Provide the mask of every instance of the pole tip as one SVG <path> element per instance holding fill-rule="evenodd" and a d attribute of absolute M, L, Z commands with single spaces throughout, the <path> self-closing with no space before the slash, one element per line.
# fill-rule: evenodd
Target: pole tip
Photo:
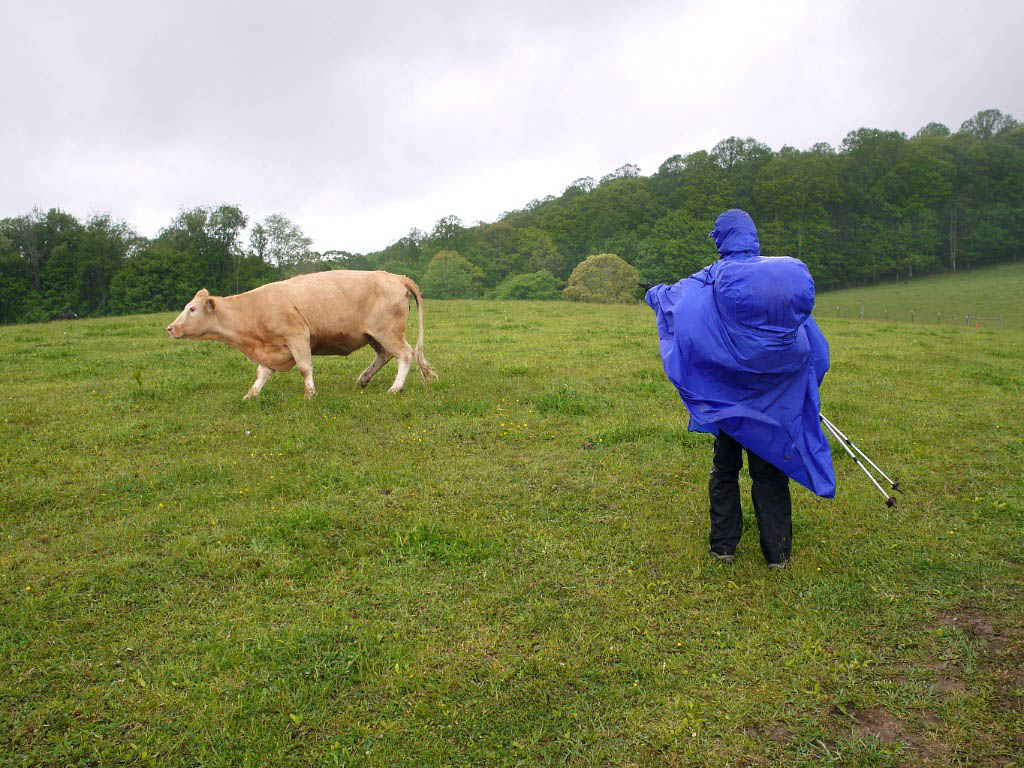
<path fill-rule="evenodd" d="M 886 506 L 892 508 L 897 506 L 897 502 L 894 496 L 887 497 Z"/>

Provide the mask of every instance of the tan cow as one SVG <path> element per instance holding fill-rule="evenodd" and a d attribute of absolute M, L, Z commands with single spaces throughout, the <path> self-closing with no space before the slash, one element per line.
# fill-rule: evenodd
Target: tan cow
<path fill-rule="evenodd" d="M 224 297 L 211 296 L 206 289 L 200 289 L 166 331 L 174 338 L 223 341 L 239 349 L 258 366 L 257 379 L 242 400 L 258 395 L 274 371 L 287 371 L 296 365 L 304 378 L 306 398 L 315 395 L 311 355 L 347 355 L 369 344 L 376 352 L 376 358 L 358 377 L 357 384 L 364 388 L 378 371 L 393 358 L 398 358 L 398 373 L 389 392 L 399 392 L 403 387 L 414 357 L 425 379 L 436 377 L 423 352 L 423 316 L 422 299 L 417 285 L 407 277 L 380 271 L 337 270 L 297 276 L 285 281 L 271 283 L 239 295 Z M 405 339 L 410 295 L 417 300 L 419 333 L 415 351 Z"/>

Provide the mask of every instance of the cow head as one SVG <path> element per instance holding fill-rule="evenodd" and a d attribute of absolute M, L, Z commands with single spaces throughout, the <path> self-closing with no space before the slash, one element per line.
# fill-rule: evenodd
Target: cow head
<path fill-rule="evenodd" d="M 215 329 L 217 322 L 216 312 L 219 299 L 211 296 L 205 288 L 199 290 L 174 321 L 166 329 L 170 336 L 174 338 L 199 339 Z"/>

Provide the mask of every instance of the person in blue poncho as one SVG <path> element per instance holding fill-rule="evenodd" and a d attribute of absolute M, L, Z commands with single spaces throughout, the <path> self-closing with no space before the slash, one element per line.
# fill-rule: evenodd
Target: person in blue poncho
<path fill-rule="evenodd" d="M 829 366 L 828 344 L 811 315 L 816 289 L 808 269 L 802 261 L 787 257 L 761 258 L 756 226 L 748 213 L 735 208 L 720 215 L 711 234 L 721 259 L 673 285 L 654 285 L 644 298 L 656 313 L 663 367 L 690 412 L 689 429 L 715 435 L 713 467 L 709 480 L 711 553 L 723 561 L 732 561 L 743 530 L 738 477 L 745 448 L 752 482 L 752 501 L 760 533 L 761 550 L 770 567 L 782 568 L 791 557 L 792 537 L 790 477 L 826 499 L 835 496 L 835 478 L 829 446 L 820 424 L 819 386 Z"/>

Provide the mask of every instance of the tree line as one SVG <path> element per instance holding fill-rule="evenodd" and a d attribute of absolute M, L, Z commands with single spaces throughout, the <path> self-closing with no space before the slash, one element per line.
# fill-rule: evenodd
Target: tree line
<path fill-rule="evenodd" d="M 707 234 L 719 212 L 735 206 L 749 211 L 758 225 L 763 255 L 798 257 L 808 264 L 820 290 L 949 270 L 954 271 L 1014 259 L 1024 249 L 1024 127 L 1011 116 L 991 108 L 977 113 L 954 132 L 941 123 L 929 123 L 910 138 L 902 132 L 862 128 L 849 132 L 837 149 L 822 142 L 805 151 L 785 146 L 776 152 L 754 138 L 728 137 L 709 150 L 670 157 L 649 177 L 629 163 L 599 180 L 587 177 L 571 182 L 560 195 L 537 199 L 491 223 L 463 224 L 456 215 L 441 218 L 429 233 L 414 230 L 378 252 L 312 251 L 312 242 L 295 223 L 278 213 L 253 224 L 236 205 L 184 209 L 153 239 L 141 237 L 127 224 L 103 214 L 82 221 L 56 208 L 0 219 L 0 323 L 38 321 L 61 317 L 177 310 L 202 286 L 217 294 L 232 294 L 303 272 L 335 268 L 382 269 L 417 279 L 427 297 L 553 298 L 559 295 L 573 269 L 591 254 L 615 254 L 635 268 L 646 282 L 674 282 L 718 257 Z"/>

